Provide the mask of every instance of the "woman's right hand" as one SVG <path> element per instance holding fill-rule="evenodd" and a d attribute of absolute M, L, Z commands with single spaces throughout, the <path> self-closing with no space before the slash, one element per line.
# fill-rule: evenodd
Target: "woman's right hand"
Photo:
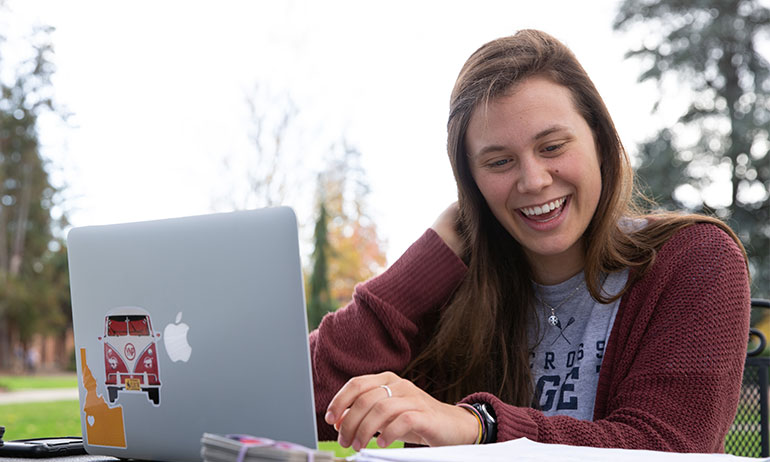
<path fill-rule="evenodd" d="M 385 448 L 397 440 L 419 445 L 438 446 L 472 444 L 476 441 L 481 430 L 479 421 L 468 411 L 458 406 L 440 402 L 408 380 L 401 378 L 390 371 L 377 374 L 360 376 L 350 379 L 338 392 L 328 406 L 325 421 L 334 426 L 338 433 L 338 442 L 343 447 L 352 447 L 359 452 L 376 433 L 380 432 L 377 445 Z"/>
<path fill-rule="evenodd" d="M 441 213 L 431 227 L 455 253 L 456 255 L 461 256 L 463 249 L 463 244 L 458 232 L 459 205 L 455 201 Z"/>

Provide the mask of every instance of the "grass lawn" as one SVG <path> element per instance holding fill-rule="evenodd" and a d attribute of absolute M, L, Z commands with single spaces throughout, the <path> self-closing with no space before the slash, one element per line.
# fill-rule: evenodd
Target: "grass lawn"
<path fill-rule="evenodd" d="M 0 375 L 0 390 L 12 391 L 16 391 L 24 389 L 68 388 L 77 388 L 77 376 L 74 374 L 59 374 L 57 375 L 22 375 L 16 376 Z"/>
<path fill-rule="evenodd" d="M 761 453 L 761 437 L 759 433 L 759 430 L 743 432 L 739 430 L 733 430 L 726 435 L 725 444 L 726 453 L 746 457 L 760 457 Z"/>
<path fill-rule="evenodd" d="M 0 405 L 0 416 L 2 416 L 2 424 L 7 428 L 3 440 L 10 440 L 40 437 L 67 436 L 81 436 L 81 431 L 79 407 L 78 401 L 67 401 L 9 404 Z"/>
<path fill-rule="evenodd" d="M 0 405 L 0 413 L 2 424 L 7 428 L 3 439 L 7 441 L 21 439 L 56 436 L 81 436 L 80 410 L 78 401 L 59 401 L 53 402 L 28 403 Z M 343 448 L 335 442 L 321 442 L 318 449 L 334 452 L 337 457 L 345 457 L 355 453 L 351 448 Z M 367 447 L 377 448 L 374 438 Z M 390 447 L 403 447 L 403 443 L 398 442 Z"/>
<path fill-rule="evenodd" d="M 342 448 L 337 442 L 329 441 L 325 441 L 323 442 L 319 442 L 319 449 L 321 450 L 334 452 L 336 457 L 346 457 L 355 454 L 355 451 L 351 448 Z M 404 443 L 397 441 L 387 448 L 404 448 Z M 367 448 L 379 448 L 376 443 L 376 439 L 372 439 L 367 446 Z"/>

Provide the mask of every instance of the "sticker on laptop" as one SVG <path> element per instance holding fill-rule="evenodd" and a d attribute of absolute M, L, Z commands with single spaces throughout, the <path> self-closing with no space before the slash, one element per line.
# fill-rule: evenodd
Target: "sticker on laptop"
<path fill-rule="evenodd" d="M 104 357 L 105 382 L 109 403 L 115 403 L 121 393 L 144 393 L 154 406 L 160 406 L 160 393 L 161 383 L 159 370 L 157 341 L 162 335 L 153 331 L 150 315 L 146 310 L 138 307 L 122 307 L 111 310 L 105 317 L 104 334 L 98 338 L 103 343 Z"/>
<path fill-rule="evenodd" d="M 82 382 L 86 391 L 85 402 L 83 410 L 86 424 L 85 438 L 89 445 L 111 447 L 126 448 L 126 441 L 122 407 L 117 405 L 113 407 L 107 404 L 102 396 L 97 393 L 97 381 L 87 363 L 85 348 L 80 348 L 80 352 L 82 376 Z"/>
<path fill-rule="evenodd" d="M 192 353 L 192 349 L 187 339 L 187 335 L 189 330 L 189 325 L 180 321 L 183 319 L 181 310 L 176 316 L 174 324 L 170 323 L 166 325 L 163 334 L 164 345 L 167 353 L 172 362 L 180 361 L 184 362 L 188 362 Z"/>

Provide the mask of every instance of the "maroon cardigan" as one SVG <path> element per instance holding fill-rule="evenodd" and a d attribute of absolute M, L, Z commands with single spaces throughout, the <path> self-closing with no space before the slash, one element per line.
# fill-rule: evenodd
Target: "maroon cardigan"
<path fill-rule="evenodd" d="M 498 417 L 498 442 L 523 437 L 540 442 L 588 446 L 645 449 L 684 452 L 723 452 L 723 440 L 736 411 L 748 336 L 750 299 L 746 264 L 739 248 L 725 232 L 711 224 L 696 224 L 679 231 L 660 250 L 652 267 L 623 295 L 602 364 L 596 396 L 593 422 L 562 416 L 547 417 L 535 409 L 507 405 L 490 393 L 474 393 L 462 401 L 491 403 Z M 411 361 L 431 327 L 423 326 L 449 298 L 468 269 L 434 231 L 429 230 L 383 274 L 357 286 L 351 304 L 325 317 L 318 329 L 309 334 L 319 439 L 337 439 L 335 430 L 323 420 L 329 400 L 350 377 L 389 370 L 398 373 Z"/>

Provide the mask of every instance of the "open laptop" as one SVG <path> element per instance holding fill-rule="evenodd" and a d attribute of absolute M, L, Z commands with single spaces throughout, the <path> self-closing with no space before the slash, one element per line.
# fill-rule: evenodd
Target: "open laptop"
<path fill-rule="evenodd" d="M 128 458 L 168 461 L 200 460 L 200 439 L 203 433 L 250 434 L 316 448 L 317 442 L 304 295 L 295 215 L 289 207 L 265 209 L 136 223 L 75 228 L 68 235 L 71 292 L 83 439 L 88 453 Z"/>

